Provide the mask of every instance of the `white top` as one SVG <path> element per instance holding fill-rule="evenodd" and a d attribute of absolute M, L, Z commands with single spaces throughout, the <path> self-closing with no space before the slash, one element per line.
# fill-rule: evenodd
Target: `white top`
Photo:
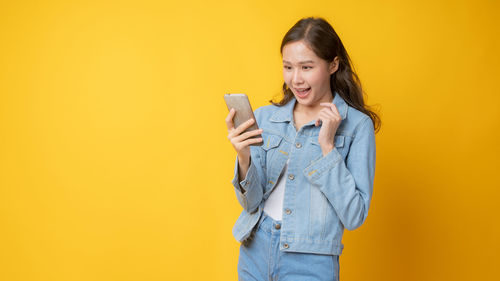
<path fill-rule="evenodd" d="M 264 204 L 264 211 L 271 217 L 275 220 L 282 220 L 282 214 L 284 194 L 285 189 L 286 177 L 282 176 L 287 173 L 289 159 L 288 159 L 282 172 L 279 177 L 276 185 L 270 195 L 267 199 Z"/>

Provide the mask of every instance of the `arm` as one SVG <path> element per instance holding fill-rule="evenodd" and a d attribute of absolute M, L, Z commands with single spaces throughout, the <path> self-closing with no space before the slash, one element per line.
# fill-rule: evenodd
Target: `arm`
<path fill-rule="evenodd" d="M 366 219 L 368 212 L 373 191 L 373 186 L 375 167 L 375 137 L 373 123 L 369 117 L 360 122 L 355 132 L 355 136 L 352 142 L 348 156 L 344 162 L 341 155 L 335 147 L 327 154 L 304 169 L 304 174 L 311 184 L 320 189 L 332 205 L 346 229 L 353 230 L 361 226 Z"/>
<path fill-rule="evenodd" d="M 241 167 L 237 155 L 232 182 L 238 201 L 245 211 L 251 213 L 255 212 L 262 201 L 266 179 L 265 172 L 265 153 L 260 146 L 250 146 L 250 163 L 246 171 L 245 177 L 240 181 L 243 175 L 240 175 L 240 170 L 245 171 L 245 167 Z M 257 121 L 259 108 L 254 113 L 256 117 Z"/>

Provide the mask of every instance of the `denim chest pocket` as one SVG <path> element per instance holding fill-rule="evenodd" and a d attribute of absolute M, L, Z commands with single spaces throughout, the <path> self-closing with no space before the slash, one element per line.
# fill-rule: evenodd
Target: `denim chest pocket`
<path fill-rule="evenodd" d="M 263 139 L 264 139 L 262 147 L 263 150 L 268 151 L 273 150 L 271 149 L 277 148 L 280 144 L 283 138 L 283 137 L 277 135 L 271 134 L 267 134 L 267 136 L 263 135 Z"/>
<path fill-rule="evenodd" d="M 348 137 L 347 137 L 343 135 L 335 135 L 334 138 L 334 145 L 335 147 L 343 157 L 344 158 L 346 157 L 347 153 L 347 145 Z M 312 145 L 313 143 L 313 147 L 316 147 L 317 152 L 322 153 L 321 147 L 318 141 L 318 136 L 312 136 L 312 138 L 310 141 Z"/>
<path fill-rule="evenodd" d="M 283 163 L 286 161 L 284 159 L 288 157 L 288 154 L 283 147 L 285 143 L 284 137 L 275 134 L 271 134 L 263 134 L 263 144 L 261 147 L 264 151 L 266 155 L 266 161 L 265 159 L 266 168 L 265 166 L 267 181 L 266 188 L 265 192 L 267 193 L 275 184 L 281 172 L 279 163 Z"/>
<path fill-rule="evenodd" d="M 281 153 L 285 154 L 286 152 L 281 149 L 282 145 L 284 141 L 282 136 L 277 135 L 273 134 L 263 134 L 263 145 L 261 146 L 264 151 L 266 155 L 266 170 L 267 168 L 270 173 L 269 169 L 274 169 L 272 168 L 276 165 L 271 164 L 279 157 Z"/>

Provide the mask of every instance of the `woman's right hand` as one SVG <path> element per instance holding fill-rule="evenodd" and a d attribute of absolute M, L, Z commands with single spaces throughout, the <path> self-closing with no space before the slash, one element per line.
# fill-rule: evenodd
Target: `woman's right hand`
<path fill-rule="evenodd" d="M 234 128 L 233 118 L 235 114 L 236 110 L 232 107 L 225 120 L 228 130 L 228 138 L 236 151 L 238 156 L 239 163 L 244 166 L 248 166 L 250 161 L 250 144 L 257 143 L 262 141 L 262 137 L 258 138 L 249 138 L 249 137 L 261 134 L 263 130 L 261 129 L 254 130 L 243 133 L 246 129 L 252 125 L 255 121 L 254 119 L 250 119 L 245 122 L 241 124 L 236 128 Z"/>

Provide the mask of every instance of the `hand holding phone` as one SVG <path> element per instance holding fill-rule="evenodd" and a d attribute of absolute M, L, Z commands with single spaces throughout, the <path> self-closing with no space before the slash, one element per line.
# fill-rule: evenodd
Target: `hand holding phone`
<path fill-rule="evenodd" d="M 239 170 L 239 180 L 241 181 L 244 176 L 247 172 L 251 162 L 250 147 L 252 145 L 263 145 L 261 134 L 263 130 L 259 129 L 249 102 L 248 97 L 244 94 L 226 94 L 224 97 L 228 108 L 230 111 L 226 119 L 226 123 L 229 133 L 228 138 L 237 152 L 238 156 Z M 243 191 L 245 189 L 241 187 Z"/>
<path fill-rule="evenodd" d="M 236 127 L 237 128 L 244 124 L 251 119 L 256 120 L 248 98 L 246 94 L 225 94 L 224 97 L 227 107 L 230 112 L 228 116 L 230 119 L 231 124 L 229 124 L 227 119 L 226 121 L 228 129 Z M 248 124 L 240 133 L 244 133 L 253 132 L 253 133 L 244 135 L 248 138 L 253 139 L 247 142 L 248 145 L 259 146 L 264 143 L 261 141 L 255 141 L 253 140 L 261 138 L 260 133 L 261 132 L 255 131 L 259 129 L 257 122 L 253 122 L 252 124 Z M 235 109 L 235 113 L 231 113 L 231 109 Z"/>

